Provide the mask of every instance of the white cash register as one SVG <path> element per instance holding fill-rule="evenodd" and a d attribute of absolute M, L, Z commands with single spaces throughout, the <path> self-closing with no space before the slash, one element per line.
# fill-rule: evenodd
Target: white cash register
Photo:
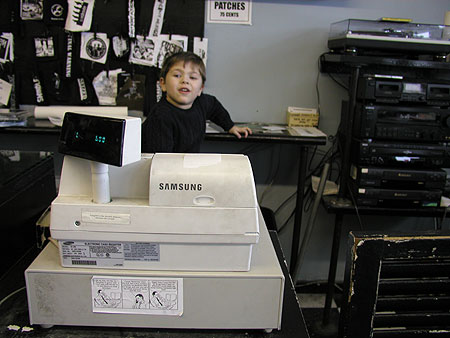
<path fill-rule="evenodd" d="M 46 326 L 61 325 L 106 326 L 156 328 L 188 328 L 281 329 L 284 278 L 257 203 L 255 186 L 250 162 L 246 156 L 229 154 L 140 154 L 140 119 L 129 117 L 111 117 L 72 113 L 65 113 L 58 150 L 65 154 L 58 196 L 51 204 L 50 229 L 51 235 L 58 245 L 49 244 L 25 272 L 31 324 Z"/>

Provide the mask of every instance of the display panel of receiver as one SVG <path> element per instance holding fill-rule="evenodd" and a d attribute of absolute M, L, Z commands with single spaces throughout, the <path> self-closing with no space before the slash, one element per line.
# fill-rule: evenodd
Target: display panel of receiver
<path fill-rule="evenodd" d="M 390 140 L 400 140 L 420 142 L 444 142 L 450 140 L 450 110 L 435 107 L 425 106 L 403 106 L 387 105 L 357 104 L 353 132 L 354 136 L 358 138 L 372 138 Z"/>

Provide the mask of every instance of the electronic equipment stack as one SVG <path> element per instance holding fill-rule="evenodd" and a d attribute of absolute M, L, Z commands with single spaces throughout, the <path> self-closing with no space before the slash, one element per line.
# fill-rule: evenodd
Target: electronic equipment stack
<path fill-rule="evenodd" d="M 441 168 L 448 166 L 448 161 L 450 133 L 450 82 L 440 81 L 431 79 L 407 78 L 400 74 L 369 74 L 365 73 L 358 78 L 352 135 L 350 181 L 350 191 L 356 204 L 360 206 L 410 208 L 438 207 L 446 182 L 446 171 Z"/>
<path fill-rule="evenodd" d="M 442 168 L 449 168 L 450 116 L 450 42 L 448 38 L 450 27 L 445 25 L 414 23 L 410 19 L 384 18 L 378 20 L 348 19 L 331 24 L 328 42 L 329 52 L 321 57 L 321 69 L 326 73 L 349 74 L 349 100 L 343 104 L 341 123 L 342 174 L 339 195 L 351 195 L 354 204 L 367 207 L 422 208 L 439 207 L 443 193 L 446 189 L 447 173 Z"/>

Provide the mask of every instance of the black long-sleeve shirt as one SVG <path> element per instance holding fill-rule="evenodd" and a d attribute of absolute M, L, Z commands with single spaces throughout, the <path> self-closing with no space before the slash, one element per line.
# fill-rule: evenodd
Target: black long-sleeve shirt
<path fill-rule="evenodd" d="M 186 153 L 199 152 L 201 144 L 204 138 L 206 125 L 206 120 L 210 120 L 220 126 L 226 131 L 232 128 L 234 124 L 230 116 L 227 111 L 215 97 L 207 94 L 201 94 L 194 102 L 190 109 L 184 110 L 176 107 L 167 101 L 165 96 L 152 108 L 146 120 L 142 126 L 142 152 L 152 153 L 159 152 L 179 152 Z"/>

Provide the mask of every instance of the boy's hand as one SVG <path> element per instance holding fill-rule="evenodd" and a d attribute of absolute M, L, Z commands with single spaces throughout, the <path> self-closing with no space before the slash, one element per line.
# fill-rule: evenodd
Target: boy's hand
<path fill-rule="evenodd" d="M 244 138 L 247 138 L 247 136 L 252 134 L 252 132 L 250 128 L 248 127 L 243 127 L 233 126 L 228 132 L 228 133 L 233 134 L 238 138 L 240 139 L 242 136 L 243 134 Z"/>

